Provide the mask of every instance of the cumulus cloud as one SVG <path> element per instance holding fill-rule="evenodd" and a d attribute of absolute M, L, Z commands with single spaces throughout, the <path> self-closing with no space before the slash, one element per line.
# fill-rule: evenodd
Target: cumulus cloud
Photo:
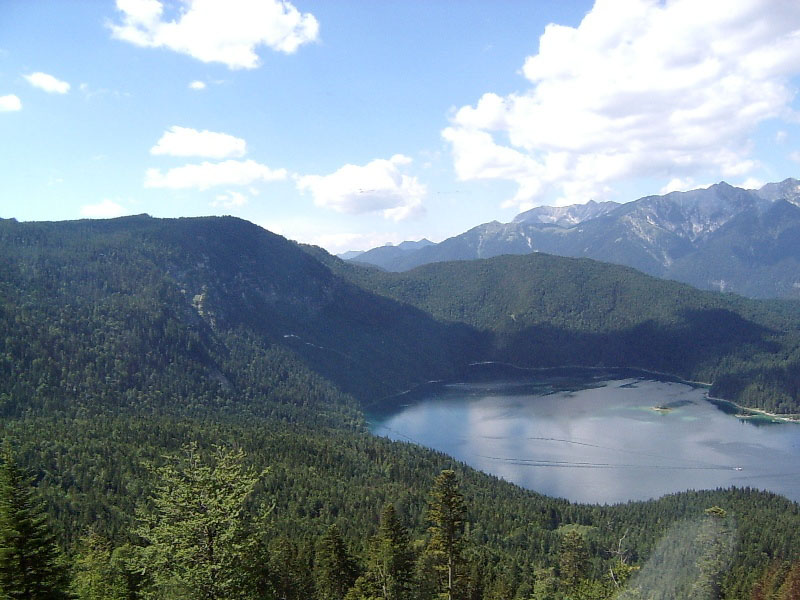
<path fill-rule="evenodd" d="M 121 216 L 128 212 L 125 208 L 109 199 L 105 199 L 101 202 L 96 204 L 86 205 L 83 206 L 80 211 L 81 216 L 89 218 L 113 218 Z"/>
<path fill-rule="evenodd" d="M 195 164 L 189 164 L 162 172 L 159 168 L 149 168 L 145 174 L 145 187 L 152 188 L 185 189 L 194 188 L 202 191 L 216 186 L 227 185 L 247 185 L 257 182 L 268 182 L 286 179 L 287 173 L 285 169 L 272 169 L 253 160 L 239 161 L 233 159 L 216 163 L 206 162 Z"/>
<path fill-rule="evenodd" d="M 539 52 L 525 60 L 522 71 L 530 86 L 527 91 L 506 96 L 487 93 L 474 105 L 455 110 L 442 136 L 451 146 L 455 170 L 460 179 L 505 179 L 518 183 L 517 193 L 509 203 L 521 208 L 546 201 L 567 204 L 604 196 L 621 180 L 643 177 L 661 178 L 666 182 L 679 182 L 695 176 L 745 177 L 759 164 L 751 158 L 752 146 L 749 137 L 761 122 L 773 118 L 797 119 L 790 107 L 794 95 L 789 78 L 800 73 L 800 4 L 792 0 L 775 0 L 766 11 L 761 0 L 712 0 L 701 3 L 691 0 L 598 0 L 577 28 L 548 24 L 539 41 Z"/>
<path fill-rule="evenodd" d="M 749 177 L 741 182 L 733 184 L 737 187 L 750 190 L 759 189 L 765 185 L 765 183 L 763 180 L 753 177 Z"/>
<path fill-rule="evenodd" d="M 11 94 L 9 95 L 0 96 L 0 112 L 7 112 L 18 111 L 22 109 L 22 103 L 19 97 L 15 95 Z"/>
<path fill-rule="evenodd" d="M 316 18 L 311 13 L 300 13 L 289 1 L 281 0 L 185 0 L 178 16 L 173 20 L 164 18 L 164 4 L 158 0 L 117 0 L 116 5 L 122 16 L 122 23 L 111 23 L 109 26 L 115 38 L 144 47 L 164 47 L 205 62 L 220 62 L 232 69 L 255 69 L 260 63 L 255 49 L 261 45 L 285 53 L 294 53 L 300 45 L 317 40 L 319 28 Z"/>
<path fill-rule="evenodd" d="M 228 191 L 225 193 L 217 195 L 215 200 L 211 204 L 213 207 L 229 209 L 240 208 L 244 206 L 248 203 L 248 199 L 246 195 L 242 193 L 234 191 Z"/>
<path fill-rule="evenodd" d="M 197 156 L 217 159 L 243 156 L 246 152 L 246 140 L 223 133 L 213 132 L 206 130 L 199 131 L 191 128 L 173 126 L 166 131 L 154 146 L 150 149 L 150 153 L 154 155 L 185 156 Z"/>
<path fill-rule="evenodd" d="M 410 158 L 398 154 L 389 159 L 376 159 L 363 166 L 347 164 L 329 175 L 310 175 L 298 177 L 296 183 L 299 190 L 311 193 L 317 206 L 326 207 L 341 213 L 358 214 L 381 212 L 385 218 L 399 221 L 418 216 L 424 212 L 422 201 L 427 191 L 425 186 L 415 177 L 402 173 L 401 169 L 411 162 Z"/>
<path fill-rule="evenodd" d="M 207 86 L 205 82 L 199 80 L 195 80 L 195 81 L 190 82 L 189 87 L 190 89 L 195 90 L 202 90 L 206 89 Z"/>
<path fill-rule="evenodd" d="M 70 85 L 68 82 L 62 81 L 51 75 L 41 72 L 35 72 L 23 77 L 33 86 L 49 93 L 66 94 L 70 89 Z"/>

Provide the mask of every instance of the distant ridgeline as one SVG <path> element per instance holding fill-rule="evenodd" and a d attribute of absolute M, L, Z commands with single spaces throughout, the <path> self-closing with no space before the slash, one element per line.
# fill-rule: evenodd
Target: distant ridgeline
<path fill-rule="evenodd" d="M 627 203 L 597 202 L 561 207 L 541 206 L 522 213 L 509 223 L 489 222 L 436 244 L 428 242 L 399 244 L 341 256 L 347 259 L 393 271 L 404 271 L 427 263 L 539 252 L 563 256 L 588 258 L 629 266 L 649 274 L 688 283 L 699 288 L 732 292 L 755 298 L 800 298 L 800 180 L 787 179 L 782 182 L 767 184 L 757 190 L 748 190 L 721 183 L 702 189 L 641 198 Z"/>
<path fill-rule="evenodd" d="M 360 407 L 429 381 L 458 378 L 471 362 L 500 361 L 523 367 L 574 365 L 641 368 L 712 383 L 712 393 L 746 405 L 784 413 L 800 412 L 800 307 L 789 301 L 754 301 L 653 278 L 626 267 L 539 254 L 427 265 L 406 273 L 389 273 L 344 262 L 317 248 L 300 246 L 242 220 L 229 217 L 161 220 L 142 215 L 117 219 L 50 223 L 0 222 L 0 435 L 10 441 L 19 462 L 31 469 L 63 546 L 84 578 L 105 559 L 110 567 L 143 539 L 157 484 L 152 473 L 164 473 L 165 455 L 179 455 L 188 439 L 197 442 L 206 457 L 214 444 L 245 450 L 247 464 L 271 470 L 253 484 L 248 510 L 275 502 L 262 546 L 272 586 L 288 585 L 274 597 L 322 598 L 320 546 L 337 543 L 327 526 L 337 523 L 364 577 L 375 567 L 372 541 L 383 506 L 391 502 L 408 526 L 415 551 L 429 546 L 428 493 L 440 470 L 457 467 L 466 504 L 465 562 L 471 598 L 565 597 L 612 597 L 617 591 L 608 571 L 658 555 L 658 540 L 684 519 L 721 519 L 705 510 L 718 505 L 730 514 L 719 544 L 738 543 L 715 581 L 730 598 L 747 598 L 754 587 L 788 589 L 800 572 L 800 507 L 782 498 L 751 490 L 695 492 L 616 507 L 581 506 L 537 495 L 457 464 L 442 454 L 368 435 Z M 417 567 L 435 579 L 436 568 L 419 552 Z M 443 593 L 433 586 L 421 598 Z M 0 546 L 7 526 L 0 518 Z M 4 562 L 0 551 L 0 597 Z"/>

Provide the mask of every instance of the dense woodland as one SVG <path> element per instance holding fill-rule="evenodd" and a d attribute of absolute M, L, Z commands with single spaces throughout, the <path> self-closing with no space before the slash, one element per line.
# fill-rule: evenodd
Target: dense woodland
<path fill-rule="evenodd" d="M 765 389 L 786 384 L 794 363 L 800 311 L 793 304 L 752 302 L 651 279 L 625 268 L 537 256 L 438 266 L 396 276 L 353 268 L 236 219 L 155 220 L 144 216 L 106 221 L 25 224 L 0 220 L 0 433 L 5 441 L 0 470 L 0 598 L 303 598 L 359 600 L 369 598 L 551 599 L 572 598 L 796 598 L 800 581 L 800 507 L 780 496 L 748 489 L 687 492 L 651 501 L 612 506 L 578 505 L 523 490 L 423 448 L 369 435 L 360 406 L 430 379 L 458 377 L 470 361 L 490 358 L 529 365 L 555 361 L 646 367 L 729 384 L 740 401 L 755 380 L 761 386 L 752 403 L 786 411 L 796 409 L 797 395 L 784 390 L 770 407 Z M 623 340 L 634 341 L 631 331 L 661 345 L 643 362 L 627 361 Z M 559 302 L 559 288 L 575 288 Z"/>

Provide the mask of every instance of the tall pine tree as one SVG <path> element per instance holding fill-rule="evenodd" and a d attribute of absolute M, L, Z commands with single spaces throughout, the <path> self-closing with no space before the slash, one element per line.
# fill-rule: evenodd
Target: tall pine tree
<path fill-rule="evenodd" d="M 319 540 L 315 556 L 315 575 L 317 590 L 317 595 L 320 600 L 342 600 L 353 585 L 358 576 L 358 567 L 347 549 L 338 527 L 334 524 L 329 527 Z"/>
<path fill-rule="evenodd" d="M 440 595 L 448 600 L 459 597 L 456 583 L 464 569 L 464 560 L 463 555 L 464 541 L 463 537 L 466 512 L 466 506 L 453 470 L 443 470 L 436 479 L 433 486 L 428 510 L 428 518 L 431 523 L 429 530 L 431 537 L 426 551 L 433 557 L 437 570 L 441 575 L 439 586 Z"/>
<path fill-rule="evenodd" d="M 413 551 L 410 546 L 410 537 L 408 531 L 403 525 L 392 503 L 383 509 L 378 533 L 372 541 L 368 556 L 366 573 L 357 580 L 355 585 L 347 595 L 347 600 L 410 600 L 414 595 L 414 570 L 415 564 Z"/>
<path fill-rule="evenodd" d="M 67 580 L 66 571 L 60 563 L 60 554 L 42 506 L 36 499 L 33 479 L 17 465 L 9 443 L 3 445 L 0 469 L 0 598 L 11 600 L 59 600 L 67 598 Z"/>

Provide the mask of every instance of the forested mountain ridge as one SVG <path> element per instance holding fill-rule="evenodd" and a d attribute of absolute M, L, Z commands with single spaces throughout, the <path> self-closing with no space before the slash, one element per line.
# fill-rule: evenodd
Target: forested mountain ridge
<path fill-rule="evenodd" d="M 582 352 L 599 353 L 596 335 L 635 325 L 642 307 L 631 299 L 653 286 L 652 280 L 628 269 L 542 256 L 479 262 L 444 265 L 399 277 L 354 267 L 315 249 L 305 249 L 236 218 L 158 220 L 141 216 L 113 220 L 60 223 L 0 222 L 0 429 L 22 464 L 31 469 L 69 559 L 80 598 L 153 598 L 168 571 L 149 579 L 143 561 L 160 546 L 156 513 L 161 475 L 186 452 L 185 441 L 197 443 L 196 461 L 206 461 L 216 444 L 246 452 L 246 465 L 264 473 L 253 485 L 247 513 L 255 517 L 261 505 L 272 506 L 251 542 L 261 592 L 240 597 L 328 599 L 327 542 L 347 551 L 353 574 L 366 577 L 348 599 L 378 598 L 367 588 L 376 570 L 373 540 L 384 505 L 393 504 L 407 529 L 421 600 L 436 597 L 437 562 L 430 552 L 429 491 L 436 475 L 448 467 L 457 469 L 465 506 L 459 598 L 611 598 L 619 591 L 608 573 L 620 560 L 638 566 L 657 550 L 658 540 L 685 519 L 695 524 L 711 506 L 724 507 L 737 527 L 728 570 L 713 572 L 727 598 L 746 598 L 755 583 L 781 587 L 799 567 L 790 563 L 800 554 L 800 509 L 782 497 L 750 490 L 694 492 L 615 507 L 582 506 L 540 496 L 459 465 L 441 454 L 368 435 L 358 404 L 431 378 L 456 377 L 464 364 L 489 358 L 518 358 L 512 352 L 533 352 L 535 311 L 527 305 L 532 287 L 539 290 L 552 328 L 542 342 L 585 336 Z M 796 321 L 792 303 L 746 303 L 741 315 L 720 299 L 727 311 L 718 324 L 741 322 L 742 332 L 735 340 L 752 346 L 784 343 L 759 315 L 759 310 L 785 329 Z M 676 292 L 655 289 L 665 306 L 684 293 L 695 307 L 690 288 L 674 284 Z M 602 303 L 605 279 L 617 283 L 616 310 Z M 99 581 L 114 582 L 119 595 L 98 595 L 90 585 Z M 586 299 L 569 315 L 574 295 L 562 295 L 564 284 Z M 706 334 L 708 356 L 715 356 L 719 340 Z M 661 314 L 655 307 L 641 318 L 647 322 Z M 328 528 L 334 523 L 342 533 L 339 543 Z M 198 597 L 188 592 L 170 598 Z"/>
<path fill-rule="evenodd" d="M 499 255 L 541 252 L 570 257 L 583 257 L 630 266 L 652 275 L 685 282 L 702 289 L 729 291 L 756 298 L 800 297 L 800 181 L 788 179 L 782 182 L 768 184 L 757 190 L 745 190 L 722 182 L 704 189 L 645 197 L 623 204 L 607 202 L 563 207 L 539 207 L 520 214 L 510 223 L 493 222 L 480 225 L 436 244 L 406 252 L 390 252 L 379 247 L 351 258 L 356 262 L 372 264 L 391 271 L 401 271 L 434 262 L 487 258 Z"/>
<path fill-rule="evenodd" d="M 330 259 L 331 267 L 366 288 L 417 307 L 443 321 L 466 324 L 482 333 L 484 360 L 505 361 L 524 368 L 567 365 L 634 367 L 658 371 L 712 384 L 712 394 L 750 406 L 785 413 L 800 413 L 800 305 L 792 301 L 756 301 L 733 295 L 698 290 L 688 285 L 648 276 L 626 267 L 588 260 L 534 254 L 430 264 L 397 274 Z"/>
<path fill-rule="evenodd" d="M 242 375 L 240 351 L 281 355 L 366 402 L 430 380 L 457 377 L 470 362 L 498 360 L 521 366 L 575 365 L 649 368 L 714 384 L 713 393 L 751 406 L 785 413 L 798 412 L 800 348 L 800 308 L 793 302 L 747 300 L 648 277 L 631 269 L 582 259 L 569 259 L 539 254 L 430 265 L 397 275 L 352 266 L 320 251 L 313 253 L 247 222 L 229 217 L 167 220 L 141 216 L 110 220 L 57 223 L 0 222 L 2 314 L 7 335 L 0 370 L 10 375 L 0 383 L 0 406 L 9 411 L 21 410 L 14 398 L 25 397 L 29 403 L 96 402 L 94 380 L 103 374 L 103 403 L 169 402 L 168 396 L 182 397 L 188 386 L 207 400 L 232 393 L 249 395 L 251 375 Z"/>
<path fill-rule="evenodd" d="M 282 352 L 296 356 L 313 370 L 336 381 L 341 389 L 362 395 L 395 393 L 411 383 L 452 374 L 458 361 L 450 353 L 466 329 L 440 324 L 418 310 L 368 293 L 332 274 L 329 269 L 284 239 L 238 218 L 160 220 L 140 216 L 104 221 L 84 221 L 60 223 L 0 222 L 0 272 L 3 330 L 16 333 L 6 338 L 1 371 L 10 375 L 0 385 L 5 398 L 24 395 L 28 402 L 46 402 L 47 395 L 80 399 L 82 388 L 94 388 L 90 380 L 102 376 L 107 383 L 104 393 L 116 402 L 135 394 L 164 396 L 183 372 L 210 397 L 229 385 L 239 391 L 242 376 L 231 360 L 240 338 L 255 352 Z M 154 393 L 152 383 L 144 379 L 164 369 L 173 371 Z M 25 394 L 14 393 L 13 386 L 27 385 Z"/>

